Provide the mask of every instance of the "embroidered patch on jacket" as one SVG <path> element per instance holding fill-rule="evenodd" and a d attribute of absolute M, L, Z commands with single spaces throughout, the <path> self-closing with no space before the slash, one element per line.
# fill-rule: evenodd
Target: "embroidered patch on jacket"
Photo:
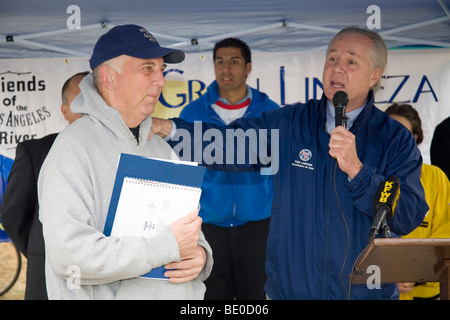
<path fill-rule="evenodd" d="M 298 154 L 296 158 L 292 164 L 294 166 L 295 166 L 312 170 L 314 170 L 314 165 L 309 161 L 311 160 L 313 156 L 311 151 L 308 149 L 302 149 Z"/>

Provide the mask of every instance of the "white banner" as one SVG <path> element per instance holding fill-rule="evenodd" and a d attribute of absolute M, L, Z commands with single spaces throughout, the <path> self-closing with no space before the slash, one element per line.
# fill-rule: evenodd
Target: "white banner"
<path fill-rule="evenodd" d="M 67 124 L 60 111 L 62 86 L 69 77 L 78 72 L 89 70 L 88 58 L 72 58 L 66 59 L 53 58 L 47 59 L 0 60 L 0 154 L 13 160 L 17 143 L 26 139 L 37 138 L 62 130 Z M 391 102 L 403 102 L 412 104 L 419 112 L 422 119 L 425 138 L 420 147 L 425 161 L 429 164 L 429 147 L 434 129 L 438 123 L 450 115 L 450 49 L 425 49 L 423 50 L 395 50 L 389 51 L 388 67 L 385 71 L 381 89 L 376 96 L 377 106 L 384 110 Z M 276 102 L 282 105 L 322 97 L 322 74 L 325 52 L 273 53 L 254 52 L 252 59 L 253 68 L 248 80 L 248 84 L 266 93 Z M 166 70 L 166 85 L 153 115 L 161 117 L 177 117 L 183 107 L 200 96 L 214 79 L 214 70 L 211 53 L 187 54 L 184 63 L 169 66 Z"/>
<path fill-rule="evenodd" d="M 0 151 L 3 156 L 14 159 L 16 143 L 29 139 L 42 137 L 48 134 L 58 132 L 65 128 L 67 124 L 61 112 L 61 92 L 64 82 L 74 74 L 83 71 L 90 70 L 86 59 L 63 59 L 53 58 L 51 59 L 36 59 L 0 60 Z"/>

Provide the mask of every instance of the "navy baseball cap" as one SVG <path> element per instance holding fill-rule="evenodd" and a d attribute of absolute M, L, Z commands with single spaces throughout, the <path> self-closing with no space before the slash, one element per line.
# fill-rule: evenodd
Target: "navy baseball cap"
<path fill-rule="evenodd" d="M 151 59 L 163 57 L 165 63 L 179 63 L 183 61 L 185 57 L 184 52 L 179 50 L 161 47 L 158 42 L 148 30 L 140 26 L 129 24 L 131 25 L 123 25 L 114 27 L 106 33 L 100 37 L 95 45 L 90 61 L 90 67 L 93 69 L 105 61 L 112 59 L 121 55 L 128 55 L 136 58 Z"/>

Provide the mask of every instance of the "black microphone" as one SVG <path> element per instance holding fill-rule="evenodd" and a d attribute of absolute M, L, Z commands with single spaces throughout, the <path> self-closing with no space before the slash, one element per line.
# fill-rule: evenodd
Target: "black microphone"
<path fill-rule="evenodd" d="M 386 222 L 386 218 L 393 218 L 397 205 L 400 194 L 400 179 L 395 176 L 389 176 L 386 181 L 382 181 L 379 185 L 373 202 L 374 214 L 374 219 L 371 227 L 368 241 L 369 243 L 376 237 L 380 230 L 380 228 L 388 229 Z"/>
<path fill-rule="evenodd" d="M 343 91 L 339 91 L 334 94 L 333 99 L 333 104 L 335 108 L 335 127 L 340 126 L 346 127 L 347 118 L 345 115 L 345 110 L 348 103 L 348 95 Z"/>

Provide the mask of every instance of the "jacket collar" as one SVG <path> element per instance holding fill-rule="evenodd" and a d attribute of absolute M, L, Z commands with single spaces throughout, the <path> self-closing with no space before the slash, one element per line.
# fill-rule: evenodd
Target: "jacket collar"
<path fill-rule="evenodd" d="M 213 104 L 220 98 L 217 81 L 215 79 L 207 88 L 207 92 L 205 93 L 206 97 L 205 98 L 205 102 L 206 102 L 204 107 L 207 109 L 212 109 L 211 106 Z M 255 102 L 259 102 L 258 103 L 263 100 L 262 99 L 261 95 L 256 94 L 258 91 L 254 89 L 249 86 L 247 86 L 249 90 L 252 90 L 252 98 L 250 104 L 246 113 L 247 114 L 252 111 L 253 107 L 258 104 L 253 103 Z"/>
<path fill-rule="evenodd" d="M 359 129 L 360 127 L 365 126 L 370 119 L 374 107 L 374 94 L 373 90 L 370 90 L 368 94 L 366 105 L 359 115 L 355 120 L 352 127 L 354 129 L 350 131 L 355 131 Z"/>
<path fill-rule="evenodd" d="M 360 126 L 364 126 L 369 120 L 372 113 L 373 108 L 375 107 L 374 104 L 374 94 L 373 90 L 370 90 L 368 94 L 367 100 L 365 106 L 358 116 L 354 121 L 350 131 L 356 131 Z M 323 118 L 324 124 L 325 126 L 326 120 L 327 122 L 326 115 L 327 105 L 328 101 L 327 97 L 323 94 L 322 93 L 322 97 L 320 101 L 321 117 Z"/>

